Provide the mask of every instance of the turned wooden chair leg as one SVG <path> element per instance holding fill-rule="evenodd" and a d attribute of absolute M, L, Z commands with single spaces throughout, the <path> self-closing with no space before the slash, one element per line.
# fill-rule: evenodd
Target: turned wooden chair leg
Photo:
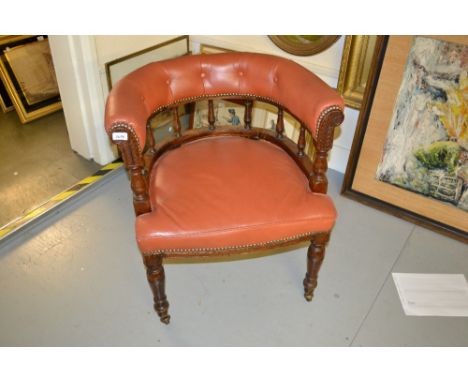
<path fill-rule="evenodd" d="M 168 313 L 169 304 L 165 292 L 165 274 L 164 269 L 162 263 L 162 256 L 155 256 L 144 256 L 144 263 L 146 267 L 147 277 L 148 281 L 153 293 L 154 297 L 154 308 L 160 318 L 161 322 L 169 325 L 170 317 Z"/>
<path fill-rule="evenodd" d="M 307 301 L 311 301 L 314 295 L 314 291 L 317 286 L 318 273 L 324 258 L 325 252 L 325 247 L 329 240 L 329 234 L 324 234 L 315 237 L 312 241 L 309 247 L 307 255 L 307 272 L 305 278 L 303 282 L 304 288 L 304 296 Z"/>

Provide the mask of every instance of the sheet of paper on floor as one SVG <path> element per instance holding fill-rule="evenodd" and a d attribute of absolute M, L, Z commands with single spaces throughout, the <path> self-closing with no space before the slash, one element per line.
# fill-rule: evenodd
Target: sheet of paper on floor
<path fill-rule="evenodd" d="M 468 317 L 468 284 L 463 274 L 421 274 L 399 273 L 392 273 L 393 279 L 395 283 L 405 314 L 413 316 L 445 316 Z"/>

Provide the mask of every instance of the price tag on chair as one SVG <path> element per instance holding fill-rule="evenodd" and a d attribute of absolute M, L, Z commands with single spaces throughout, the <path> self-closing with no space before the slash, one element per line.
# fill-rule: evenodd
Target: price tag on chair
<path fill-rule="evenodd" d="M 128 133 L 124 132 L 113 132 L 112 135 L 112 140 L 116 141 L 120 140 L 121 141 L 127 141 L 128 139 Z"/>

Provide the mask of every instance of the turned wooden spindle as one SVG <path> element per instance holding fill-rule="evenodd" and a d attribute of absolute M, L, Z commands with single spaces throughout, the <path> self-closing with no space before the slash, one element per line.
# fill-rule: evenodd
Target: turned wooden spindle
<path fill-rule="evenodd" d="M 188 103 L 184 106 L 185 108 L 185 113 L 189 115 L 189 121 L 187 129 L 190 130 L 192 130 L 194 125 L 195 111 L 196 103 L 194 102 L 190 102 L 192 103 Z"/>
<path fill-rule="evenodd" d="M 114 141 L 117 145 L 122 157 L 130 177 L 130 182 L 133 193 L 133 203 L 135 212 L 137 216 L 141 214 L 149 212 L 151 209 L 148 194 L 147 180 L 144 171 L 145 162 L 140 152 L 140 149 L 137 142 L 128 126 L 121 126 L 113 130 L 113 132 L 125 134 L 126 139 Z"/>
<path fill-rule="evenodd" d="M 344 115 L 341 109 L 337 107 L 332 107 L 326 111 L 322 117 L 317 130 L 315 142 L 316 146 L 315 158 L 313 164 L 313 170 L 309 182 L 310 187 L 313 192 L 323 193 L 327 193 L 328 181 L 326 175 L 327 167 L 328 169 L 327 159 L 327 155 L 333 144 L 334 129 L 343 122 Z"/>
<path fill-rule="evenodd" d="M 139 215 L 150 211 L 150 207 L 148 195 L 147 191 L 146 178 L 143 173 L 143 167 L 135 165 L 129 167 L 129 171 L 131 186 L 133 193 L 133 202 L 136 214 Z"/>
<path fill-rule="evenodd" d="M 317 150 L 315 154 L 315 159 L 313 163 L 313 174 L 310 179 L 309 183 L 310 187 L 313 192 L 322 193 L 327 194 L 328 182 L 326 174 L 328 166 L 327 162 L 328 156 L 328 150 L 326 151 Z"/>
<path fill-rule="evenodd" d="M 146 128 L 147 144 L 146 142 L 147 150 L 144 152 L 143 156 L 145 175 L 148 176 L 150 168 L 153 158 L 156 153 L 155 146 L 155 141 L 152 128 L 151 129 L 150 123 L 148 123 Z"/>
<path fill-rule="evenodd" d="M 284 128 L 283 110 L 282 108 L 278 108 L 277 120 L 276 129 L 276 137 L 279 138 L 283 138 Z"/>
<path fill-rule="evenodd" d="M 150 211 L 150 206 L 147 188 L 147 182 L 146 177 L 144 174 L 144 161 L 141 155 L 139 155 L 139 150 L 138 145 L 134 137 L 130 132 L 130 130 L 125 129 L 121 131 L 126 132 L 128 139 L 124 141 L 117 142 L 120 151 L 130 177 L 130 182 L 133 193 L 133 202 L 136 215 L 139 215 Z"/>
<path fill-rule="evenodd" d="M 305 154 L 304 151 L 306 143 L 305 134 L 306 129 L 304 125 L 302 124 L 301 123 L 300 132 L 300 133 L 298 141 L 298 156 L 302 157 Z"/>
<path fill-rule="evenodd" d="M 214 130 L 215 128 L 215 120 L 214 105 L 213 100 L 208 100 L 208 116 L 209 130 Z"/>
<path fill-rule="evenodd" d="M 245 110 L 244 117 L 245 129 L 251 129 L 252 113 L 252 106 L 253 102 L 251 100 L 247 100 L 246 102 L 245 100 Z"/>
<path fill-rule="evenodd" d="M 180 137 L 181 135 L 181 128 L 180 121 L 178 113 L 178 109 L 177 107 L 173 107 L 172 109 L 173 117 L 173 125 L 174 133 L 176 137 Z"/>
<path fill-rule="evenodd" d="M 146 134 L 147 144 L 149 148 L 149 149 L 154 150 L 155 146 L 155 141 L 152 129 L 150 125 L 150 124 L 147 125 Z"/>

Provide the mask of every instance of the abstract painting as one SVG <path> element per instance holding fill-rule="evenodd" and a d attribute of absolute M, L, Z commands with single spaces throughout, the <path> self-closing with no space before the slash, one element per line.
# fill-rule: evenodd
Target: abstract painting
<path fill-rule="evenodd" d="M 381 160 L 376 173 L 376 179 L 409 190 L 468 211 L 468 46 L 460 44 L 424 37 L 414 37 L 395 104 Z"/>

